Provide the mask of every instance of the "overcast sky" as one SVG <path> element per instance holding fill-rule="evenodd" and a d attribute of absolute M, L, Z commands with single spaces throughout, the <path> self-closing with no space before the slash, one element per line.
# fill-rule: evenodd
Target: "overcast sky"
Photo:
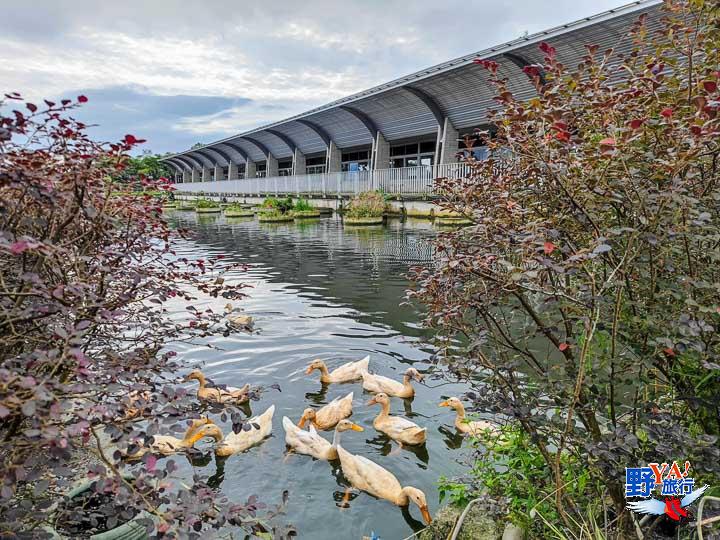
<path fill-rule="evenodd" d="M 16 91 L 33 100 L 86 95 L 90 100 L 78 116 L 99 126 L 94 135 L 105 140 L 116 140 L 128 132 L 148 140 L 146 147 L 156 152 L 183 150 L 197 142 L 207 142 L 283 118 L 411 72 L 456 57 L 627 3 L 621 0 L 417 0 L 288 1 L 280 0 L 206 0 L 199 2 L 160 0 L 24 0 L 0 0 L 0 91 Z"/>

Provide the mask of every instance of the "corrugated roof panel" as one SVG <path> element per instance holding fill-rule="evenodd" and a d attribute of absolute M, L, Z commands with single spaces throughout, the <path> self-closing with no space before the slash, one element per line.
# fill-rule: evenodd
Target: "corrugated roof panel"
<path fill-rule="evenodd" d="M 266 160 L 266 157 L 260 149 L 250 142 L 244 139 L 238 137 L 233 139 L 228 139 L 228 141 L 243 148 L 251 161 L 256 162 L 261 162 Z"/>
<path fill-rule="evenodd" d="M 312 130 L 308 127 L 295 121 L 292 121 L 276 127 L 274 129 L 283 133 L 292 139 L 303 154 L 308 154 L 326 151 L 325 142 Z"/>
<path fill-rule="evenodd" d="M 320 112 L 308 117 L 308 120 L 316 123 L 322 127 L 327 131 L 331 138 L 339 148 L 346 148 L 359 145 L 372 143 L 372 137 L 363 123 L 350 113 L 344 110 L 338 108 Z"/>
<path fill-rule="evenodd" d="M 397 140 L 426 134 L 437 131 L 437 121 L 426 105 L 417 97 L 402 89 L 394 89 L 385 93 L 356 102 L 352 105 L 367 114 L 375 123 L 387 140 Z"/>
<path fill-rule="evenodd" d="M 260 131 L 253 133 L 250 137 L 253 139 L 257 140 L 266 146 L 274 157 L 279 159 L 281 158 L 292 157 L 292 152 L 284 142 L 274 135 L 265 131 Z"/>

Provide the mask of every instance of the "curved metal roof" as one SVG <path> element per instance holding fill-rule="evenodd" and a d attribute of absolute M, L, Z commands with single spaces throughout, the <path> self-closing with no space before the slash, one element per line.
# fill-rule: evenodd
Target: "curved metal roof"
<path fill-rule="evenodd" d="M 611 48 L 619 52 L 626 52 L 633 45 L 627 31 L 642 11 L 650 15 L 648 24 L 651 28 L 658 24 L 660 0 L 640 0 L 630 4 L 452 60 L 337 100 L 293 117 L 209 144 L 204 147 L 222 146 L 234 159 L 260 161 L 266 157 L 260 148 L 243 137 L 254 139 L 269 150 L 274 157 L 282 159 L 293 155 L 289 145 L 279 137 L 266 130 L 270 129 L 288 136 L 305 155 L 326 149 L 325 141 L 308 125 L 315 125 L 325 132 L 340 149 L 372 144 L 371 128 L 376 127 L 389 142 L 438 132 L 437 112 L 442 111 L 457 129 L 477 127 L 487 122 L 488 111 L 495 107 L 494 90 L 487 82 L 488 72 L 472 62 L 478 58 L 492 59 L 499 63 L 499 74 L 507 78 L 510 89 L 522 100 L 534 96 L 534 88 L 520 65 L 524 59 L 531 63 L 543 63 L 543 54 L 538 48 L 539 43 L 546 41 L 556 48 L 559 60 L 569 66 L 577 65 L 586 53 L 585 44 L 598 44 L 601 50 Z M 437 106 L 434 111 L 419 94 L 402 88 L 410 85 L 432 99 Z M 174 155 L 190 154 L 206 163 L 207 157 L 191 150 Z M 226 142 L 242 148 L 246 157 L 224 146 Z"/>

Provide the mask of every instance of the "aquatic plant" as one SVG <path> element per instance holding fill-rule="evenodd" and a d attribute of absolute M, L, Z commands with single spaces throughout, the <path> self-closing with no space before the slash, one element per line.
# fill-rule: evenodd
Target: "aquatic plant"
<path fill-rule="evenodd" d="M 122 182 L 112 179 L 126 169 L 129 151 L 142 141 L 129 134 L 116 144 L 94 143 L 71 110 L 86 100 L 35 103 L 23 102 L 19 94 L 9 94 L 0 103 L 0 396 L 0 528 L 5 536 L 36 537 L 51 520 L 52 502 L 69 484 L 86 475 L 94 478 L 93 488 L 114 504 L 121 503 L 131 516 L 142 510 L 154 517 L 143 521 L 158 536 L 199 538 L 202 530 L 235 524 L 254 534 L 271 529 L 257 513 L 259 505 L 255 497 L 245 503 L 231 503 L 199 474 L 189 486 L 173 480 L 174 460 L 160 461 L 148 454 L 128 478 L 122 475 L 122 452 L 130 453 L 155 433 L 182 431 L 181 418 L 196 417 L 195 404 L 174 375 L 182 368 L 175 360 L 172 343 L 208 337 L 224 330 L 223 314 L 194 308 L 197 298 L 241 299 L 242 288 L 223 281 L 223 273 L 232 267 L 219 258 L 192 260 L 175 256 L 171 246 L 186 233 L 170 227 L 162 216 L 162 201 L 155 192 L 171 193 L 168 181 L 141 176 Z M 170 300 L 185 303 L 188 316 L 183 320 L 169 320 L 162 305 Z M 110 441 L 118 451 L 107 449 Z"/>
<path fill-rule="evenodd" d="M 208 199 L 203 198 L 196 201 L 196 205 L 195 203 L 196 208 L 219 208 L 220 204 L 214 200 Z"/>
<path fill-rule="evenodd" d="M 358 194 L 349 201 L 345 214 L 348 217 L 354 218 L 369 217 L 381 217 L 385 210 L 387 203 L 385 199 L 381 193 L 376 191 L 369 191 Z"/>
<path fill-rule="evenodd" d="M 556 536 L 547 523 L 569 538 L 585 537 L 580 530 L 593 502 L 604 511 L 603 535 L 622 538 L 636 535 L 625 497 L 625 468 L 682 458 L 691 461 L 696 483 L 720 484 L 720 364 L 720 291 L 718 274 L 720 226 L 720 76 L 716 57 L 720 44 L 720 7 L 716 2 L 665 2 L 665 17 L 658 30 L 648 28 L 643 15 L 632 28 L 633 52 L 622 55 L 590 45 L 580 65 L 563 66 L 551 44 L 539 45 L 544 61 L 524 68 L 536 94 L 533 98 L 515 96 L 496 62 L 478 58 L 494 88 L 498 110 L 491 118 L 494 131 L 477 133 L 487 142 L 491 158 L 481 161 L 465 156 L 471 172 L 467 177 L 437 180 L 443 208 L 472 218 L 473 226 L 441 235 L 436 243 L 437 267 L 413 269 L 414 288 L 409 295 L 429 307 L 426 325 L 438 330 L 439 359 L 464 381 L 475 381 L 466 397 L 475 410 L 495 415 L 512 424 L 515 436 L 509 454 L 499 447 L 478 448 L 480 463 L 506 454 L 508 471 L 503 482 L 481 470 L 474 478 L 517 504 L 523 496 L 537 501 L 532 514 L 526 505 L 514 504 L 512 518 L 531 529 L 530 537 Z M 532 488 L 521 480 L 533 478 Z"/>
<path fill-rule="evenodd" d="M 307 199 L 303 199 L 301 198 L 296 201 L 293 207 L 293 211 L 303 212 L 310 211 L 315 211 L 316 209 L 311 205 L 309 203 Z"/>

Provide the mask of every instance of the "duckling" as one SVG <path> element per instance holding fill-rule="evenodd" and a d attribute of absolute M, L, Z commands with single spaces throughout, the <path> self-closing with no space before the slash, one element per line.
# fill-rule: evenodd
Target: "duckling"
<path fill-rule="evenodd" d="M 342 447 L 338 442 L 336 446 L 343 474 L 355 488 L 365 491 L 375 496 L 389 501 L 399 506 L 407 506 L 411 501 L 418 506 L 426 523 L 430 524 L 432 520 L 429 512 L 425 494 L 420 490 L 411 486 L 402 487 L 397 478 L 389 471 L 363 456 L 353 455 Z"/>
<path fill-rule="evenodd" d="M 250 386 L 247 384 L 240 389 L 233 387 L 222 387 L 208 386 L 208 382 L 201 370 L 195 369 L 190 374 L 185 377 L 185 381 L 194 380 L 198 380 L 200 385 L 197 394 L 199 399 L 217 404 L 238 404 L 246 402 L 249 398 L 248 394 Z"/>
<path fill-rule="evenodd" d="M 389 415 L 390 409 L 390 398 L 384 393 L 377 393 L 368 403 L 368 405 L 380 404 L 382 408 L 380 412 L 373 422 L 373 425 L 377 430 L 386 434 L 391 438 L 402 444 L 415 445 L 424 443 L 426 440 L 426 428 L 422 428 L 413 422 L 401 417 Z"/>
<path fill-rule="evenodd" d="M 414 397 L 415 391 L 413 387 L 410 383 L 410 378 L 420 382 L 423 380 L 423 376 L 413 367 L 407 369 L 404 375 L 402 383 L 396 381 L 384 376 L 372 374 L 366 371 L 362 374 L 363 382 L 363 388 L 368 391 L 374 393 L 384 393 L 389 396 L 405 398 L 410 398 Z"/>
<path fill-rule="evenodd" d="M 206 417 L 202 419 L 192 420 L 191 426 L 186 431 L 182 440 L 174 436 L 162 435 L 154 435 L 152 443 L 148 446 L 142 447 L 136 452 L 126 457 L 133 460 L 138 459 L 148 453 L 167 455 L 171 455 L 192 448 L 196 442 L 206 437 L 212 437 L 217 442 L 222 441 L 222 433 L 216 425 Z"/>
<path fill-rule="evenodd" d="M 452 397 L 442 402 L 438 406 L 452 408 L 457 412 L 454 424 L 457 430 L 465 434 L 470 434 L 477 435 L 486 430 L 497 431 L 498 429 L 496 425 L 487 421 L 470 421 L 466 419 L 464 406 L 460 400 L 456 397 Z"/>
<path fill-rule="evenodd" d="M 362 378 L 362 373 L 368 370 L 370 357 L 367 356 L 361 360 L 354 362 L 350 362 L 340 366 L 331 372 L 329 372 L 325 364 L 322 360 L 318 359 L 312 361 L 306 370 L 306 374 L 310 374 L 315 370 L 320 370 L 321 374 L 320 379 L 322 383 L 335 383 L 352 382 Z"/>
<path fill-rule="evenodd" d="M 335 427 L 332 444 L 318 434 L 313 425 L 311 424 L 307 432 L 300 427 L 295 425 L 288 417 L 283 417 L 283 424 L 286 434 L 286 444 L 293 449 L 297 453 L 309 455 L 320 460 L 333 460 L 338 459 L 337 449 L 340 439 L 340 433 L 348 430 L 363 431 L 362 427 L 345 419 L 339 421 Z"/>
<path fill-rule="evenodd" d="M 240 330 L 250 332 L 252 332 L 254 324 L 252 316 L 240 314 L 243 312 L 238 308 L 234 308 L 229 302 L 225 307 L 227 325 L 236 330 Z"/>
<path fill-rule="evenodd" d="M 229 456 L 246 450 L 269 436 L 272 430 L 272 422 L 275 406 L 271 405 L 265 412 L 258 416 L 254 417 L 244 422 L 251 427 L 247 431 L 242 430 L 238 433 L 230 432 L 217 446 L 215 452 L 217 456 Z"/>
<path fill-rule="evenodd" d="M 317 411 L 310 408 L 306 408 L 298 424 L 299 428 L 304 428 L 306 422 L 310 421 L 317 429 L 326 430 L 330 430 L 341 420 L 348 417 L 352 414 L 352 404 L 354 393 L 350 392 L 346 396 L 336 398 L 331 402 Z"/>

